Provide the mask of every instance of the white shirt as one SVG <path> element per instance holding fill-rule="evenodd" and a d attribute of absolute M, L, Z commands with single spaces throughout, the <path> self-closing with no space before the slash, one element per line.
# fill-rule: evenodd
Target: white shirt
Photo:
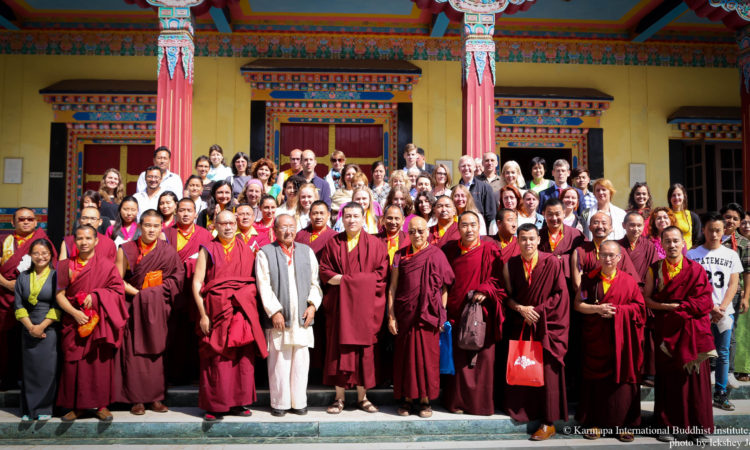
<path fill-rule="evenodd" d="M 282 346 L 295 346 L 314 347 L 314 336 L 312 326 L 305 328 L 299 324 L 298 299 L 296 283 L 291 280 L 296 280 L 295 265 L 290 263 L 288 270 L 290 310 L 289 314 L 291 326 L 286 328 L 282 331 L 274 329 L 267 330 L 269 348 L 280 350 Z M 282 306 L 279 301 L 271 286 L 269 266 L 267 257 L 263 251 L 257 251 L 255 261 L 256 281 L 263 305 L 264 311 L 270 319 L 277 312 L 282 311 Z M 317 260 L 313 251 L 308 246 L 307 248 L 311 271 L 311 285 L 307 304 L 312 305 L 318 310 L 322 301 L 322 292 L 319 282 L 319 268 Z M 287 263 L 290 258 L 284 254 Z"/>
<path fill-rule="evenodd" d="M 168 170 L 163 174 L 160 186 L 163 191 L 172 191 L 177 196 L 178 200 L 182 199 L 184 187 L 182 180 L 177 174 Z M 138 176 L 136 193 L 145 192 L 147 187 L 145 179 L 145 171 Z"/>
<path fill-rule="evenodd" d="M 718 249 L 710 250 L 702 245 L 693 248 L 687 252 L 687 257 L 691 260 L 701 264 L 706 271 L 710 282 L 713 287 L 713 292 L 712 296 L 714 305 L 721 305 L 729 286 L 730 276 L 736 273 L 738 274 L 743 272 L 742 264 L 737 252 L 722 245 Z M 731 301 L 726 311 L 726 315 L 735 313 Z"/>
<path fill-rule="evenodd" d="M 223 164 L 216 168 L 211 167 L 207 175 L 207 179 L 214 181 L 226 180 L 228 178 L 233 176 L 232 170 L 228 167 Z"/>
<path fill-rule="evenodd" d="M 159 196 L 164 192 L 165 192 L 163 188 L 160 188 L 150 199 L 146 192 L 137 192 L 134 196 L 138 204 L 138 208 L 137 221 L 140 221 L 140 218 L 143 212 L 147 211 L 149 209 L 154 209 L 158 211 L 158 204 Z"/>

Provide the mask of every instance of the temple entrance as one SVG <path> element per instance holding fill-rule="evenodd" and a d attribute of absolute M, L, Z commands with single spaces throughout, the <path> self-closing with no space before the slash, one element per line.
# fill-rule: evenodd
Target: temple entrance
<path fill-rule="evenodd" d="M 573 168 L 572 152 L 571 148 L 542 147 L 526 148 L 516 148 L 502 147 L 500 150 L 500 169 L 506 161 L 514 160 L 520 165 L 523 176 L 527 183 L 532 179 L 531 174 L 531 160 L 535 157 L 541 157 L 545 159 L 546 163 L 546 171 L 545 178 L 551 179 L 551 171 L 555 160 L 562 159 L 567 160 Z"/>
<path fill-rule="evenodd" d="M 103 144 L 84 144 L 83 153 L 83 191 L 90 190 L 98 190 L 104 172 L 110 168 L 118 169 L 126 185 L 126 195 L 133 195 L 136 191 L 136 184 L 139 174 L 147 167 L 153 164 L 153 145 Z"/>
<path fill-rule="evenodd" d="M 323 177 L 328 173 L 330 166 L 330 156 L 336 149 L 344 152 L 348 163 L 357 163 L 370 180 L 371 178 L 371 164 L 376 161 L 384 159 L 383 150 L 383 125 L 316 125 L 283 123 L 280 127 L 280 157 L 281 171 L 289 168 L 289 153 L 294 149 L 310 149 L 314 151 L 317 157 L 316 175 Z"/>

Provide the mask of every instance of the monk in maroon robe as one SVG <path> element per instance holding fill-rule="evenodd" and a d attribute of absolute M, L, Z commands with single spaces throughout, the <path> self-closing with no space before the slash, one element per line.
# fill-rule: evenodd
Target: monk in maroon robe
<path fill-rule="evenodd" d="M 520 339 L 523 328 L 530 328 L 534 341 L 543 343 L 544 387 L 506 385 L 504 403 L 504 409 L 515 420 L 523 422 L 541 420 L 542 424 L 530 440 L 544 440 L 556 434 L 554 422 L 568 419 L 564 366 L 564 360 L 568 347 L 569 315 L 569 298 L 561 261 L 553 255 L 538 251 L 539 233 L 533 224 L 522 224 L 518 230 L 518 238 L 521 254 L 510 259 L 503 269 L 503 277 L 510 296 L 505 304 L 509 310 L 505 326 L 505 339 Z"/>
<path fill-rule="evenodd" d="M 618 427 L 638 427 L 641 418 L 639 382 L 643 357 L 643 330 L 645 322 L 645 303 L 636 279 L 617 268 L 622 248 L 614 241 L 604 241 L 600 246 L 600 267 L 584 276 L 575 300 L 575 309 L 583 314 L 582 327 L 583 334 L 582 345 L 583 378 L 585 387 L 582 391 L 576 419 L 591 430 L 584 436 L 589 439 L 598 439 L 602 434 L 600 427 L 611 429 Z M 618 439 L 624 442 L 632 442 L 634 438 L 632 431 L 623 429 L 618 435 Z"/>
<path fill-rule="evenodd" d="M 96 417 L 103 421 L 112 421 L 112 415 L 106 407 L 115 400 L 114 383 L 115 370 L 114 359 L 115 353 L 122 343 L 122 334 L 127 322 L 128 316 L 123 283 L 114 263 L 95 254 L 97 231 L 88 224 L 76 229 L 76 244 L 79 253 L 76 258 L 61 261 L 57 270 L 58 291 L 56 296 L 58 304 L 66 313 L 62 318 L 61 344 L 63 358 L 57 402 L 58 406 L 71 410 L 61 420 L 69 422 L 81 417 L 87 409 L 96 409 Z M 97 321 L 91 333 L 82 338 L 80 326 L 91 326 L 90 321 Z"/>
<path fill-rule="evenodd" d="M 268 355 L 266 341 L 260 321 L 256 299 L 256 286 L 253 274 L 255 254 L 236 236 L 237 224 L 235 214 L 226 210 L 219 213 L 214 224 L 218 236 L 200 250 L 193 281 L 193 291 L 200 318 L 199 325 L 202 336 L 199 347 L 200 373 L 199 407 L 205 410 L 204 420 L 210 422 L 218 420 L 221 413 L 228 412 L 242 416 L 248 416 L 252 414 L 248 406 L 257 400 L 254 378 L 254 359 L 258 355 L 264 358 Z"/>
<path fill-rule="evenodd" d="M 440 356 L 439 331 L 446 319 L 447 289 L 455 280 L 454 273 L 443 252 L 435 246 L 428 243 L 429 228 L 424 218 L 416 217 L 409 222 L 409 233 L 411 246 L 398 251 L 395 256 L 391 274 L 388 296 L 388 329 L 396 337 L 395 342 L 393 379 L 394 397 L 404 401 L 397 413 L 402 416 L 409 415 L 413 409 L 412 400 L 419 400 L 418 415 L 424 418 L 433 416 L 429 400 L 437 398 L 440 392 Z"/>
<path fill-rule="evenodd" d="M 102 234 L 98 232 L 98 243 L 95 251 L 101 258 L 105 258 L 114 262 L 117 254 L 117 249 L 113 241 Z M 98 230 L 102 224 L 99 209 L 91 207 L 86 207 L 81 210 L 81 214 L 79 220 L 79 225 L 90 225 Z M 60 248 L 60 260 L 77 258 L 78 252 L 75 243 L 75 235 L 69 235 L 64 237 L 63 242 Z"/>
<path fill-rule="evenodd" d="M 256 255 L 262 246 L 271 243 L 269 231 L 265 230 L 263 233 L 259 233 L 256 229 L 254 225 L 255 212 L 251 206 L 247 204 L 242 204 L 237 206 L 235 212 L 237 219 L 237 235 Z"/>
<path fill-rule="evenodd" d="M 498 233 L 492 237 L 500 248 L 501 252 L 501 259 L 504 265 L 512 257 L 520 254 L 520 250 L 517 239 L 515 235 L 518 227 L 517 222 L 518 213 L 514 210 L 507 209 L 503 208 L 498 211 L 496 222 L 498 229 Z"/>
<path fill-rule="evenodd" d="M 350 202 L 343 207 L 342 220 L 345 230 L 330 240 L 323 251 L 320 264 L 320 277 L 322 282 L 329 285 L 322 302 L 326 312 L 327 342 L 323 378 L 325 384 L 334 385 L 336 390 L 335 399 L 326 411 L 331 414 L 339 414 L 344 408 L 345 389 L 356 386 L 358 397 L 357 407 L 366 412 L 374 413 L 379 410 L 366 398 L 366 390 L 376 384 L 373 348 L 383 321 L 386 303 L 385 298 L 385 282 L 388 265 L 386 249 L 377 237 L 361 230 L 364 224 L 364 211 L 360 204 Z"/>
<path fill-rule="evenodd" d="M 592 234 L 592 241 L 587 241 L 578 246 L 571 255 L 571 267 L 573 284 L 576 289 L 580 286 L 582 277 L 583 278 L 600 267 L 599 253 L 601 244 L 604 242 L 612 231 L 611 217 L 607 214 L 603 212 L 597 212 L 590 217 L 589 229 Z M 623 252 L 618 259 L 617 270 L 627 273 L 637 280 L 639 276 L 628 255 Z"/>
<path fill-rule="evenodd" d="M 681 232 L 676 226 L 670 226 L 662 231 L 661 242 L 666 254 L 666 258 L 653 264 L 647 275 L 643 294 L 647 305 L 654 313 L 656 360 L 654 416 L 659 427 L 693 428 L 692 439 L 703 442 L 706 434 L 713 432 L 712 394 L 711 387 L 709 357 L 716 356 L 714 341 L 711 331 L 710 312 L 713 308 L 712 292 L 713 288 L 702 266 L 682 256 L 684 242 Z M 675 438 L 670 434 L 662 434 L 658 440 L 670 441 Z"/>
<path fill-rule="evenodd" d="M 328 226 L 330 218 L 329 205 L 322 200 L 317 200 L 311 204 L 309 213 L 310 223 L 307 227 L 298 231 L 295 241 L 309 246 L 313 251 L 319 264 L 320 263 L 323 250 L 330 239 L 334 238 L 338 233 Z M 323 382 L 320 373 L 324 365 L 326 344 L 326 316 L 323 303 L 317 312 L 313 329 L 315 345 L 310 351 L 310 368 L 315 370 L 314 377 L 311 372 L 310 380 L 314 381 Z M 327 285 L 322 284 L 321 288 L 324 294 L 327 292 Z"/>
<path fill-rule="evenodd" d="M 564 215 L 564 209 L 562 204 L 559 199 L 550 199 L 544 204 L 543 214 L 545 218 L 545 223 L 540 232 L 540 238 L 539 251 L 550 253 L 558 258 L 562 264 L 564 277 L 569 280 L 572 278 L 572 273 L 570 261 L 571 256 L 575 249 L 582 245 L 585 240 L 584 236 L 578 229 L 568 226 L 563 223 Z"/>
<path fill-rule="evenodd" d="M 383 242 L 386 247 L 389 258 L 389 264 L 392 265 L 396 253 L 400 250 L 410 246 L 409 236 L 403 230 L 404 215 L 402 209 L 396 205 L 387 205 L 383 213 L 383 219 L 384 229 L 375 235 Z"/>
<path fill-rule="evenodd" d="M 642 290 L 645 283 L 645 279 L 651 265 L 659 259 L 655 245 L 643 233 L 645 227 L 644 220 L 640 213 L 633 211 L 625 215 L 623 226 L 627 235 L 618 241 L 631 260 L 639 276 L 637 280 Z M 652 387 L 654 383 L 655 365 L 654 328 L 653 312 L 647 307 L 646 325 L 644 331 L 644 361 L 642 373 L 642 384 Z"/>
<path fill-rule="evenodd" d="M 450 377 L 443 394 L 443 404 L 450 412 L 480 415 L 492 415 L 495 411 L 493 393 L 495 354 L 495 343 L 502 338 L 503 311 L 501 306 L 506 294 L 502 287 L 500 250 L 491 238 L 479 239 L 479 215 L 473 212 L 464 212 L 459 216 L 458 227 L 462 239 L 448 243 L 443 249 L 455 275 L 455 282 L 448 293 L 447 304 L 447 317 L 455 331 L 453 349 L 454 354 L 455 376 Z M 485 340 L 482 348 L 476 352 L 458 348 L 457 340 L 461 315 L 470 302 L 480 303 L 486 326 Z"/>
<path fill-rule="evenodd" d="M 164 358 L 167 346 L 168 322 L 174 300 L 181 290 L 184 277 L 184 269 L 175 249 L 159 237 L 162 229 L 162 216 L 154 210 L 147 210 L 139 217 L 140 238 L 124 243 L 118 251 L 117 260 L 118 270 L 123 278 L 130 317 L 124 332 L 124 341 L 116 360 L 115 383 L 116 387 L 115 398 L 117 402 L 132 404 L 131 413 L 135 415 L 145 415 L 145 403 L 149 403 L 152 411 L 163 413 L 169 410 L 162 402 L 166 393 Z"/>
<path fill-rule="evenodd" d="M 46 239 L 51 244 L 46 234 L 42 229 L 38 228 L 34 212 L 28 208 L 19 208 L 13 213 L 12 222 L 15 231 L 5 238 L 2 245 L 2 253 L 0 260 L 0 390 L 7 388 L 16 389 L 20 369 L 21 353 L 21 333 L 14 316 L 15 281 L 20 272 L 31 266 L 31 260 L 29 254 L 31 244 L 38 239 Z M 53 254 L 50 267 L 55 268 L 57 261 L 57 253 L 53 246 Z"/>
<path fill-rule="evenodd" d="M 183 277 L 179 281 L 182 287 L 174 299 L 169 317 L 167 350 L 165 356 L 166 374 L 168 382 L 175 384 L 186 384 L 198 379 L 199 369 L 198 350 L 198 337 L 195 331 L 198 315 L 192 293 L 192 281 L 197 259 L 201 247 L 209 243 L 213 238 L 210 232 L 194 223 L 197 215 L 194 203 L 188 196 L 178 202 L 175 214 L 175 225 L 163 230 L 167 243 L 175 249 L 183 267 Z"/>
<path fill-rule="evenodd" d="M 432 226 L 430 230 L 429 240 L 430 244 L 435 245 L 441 249 L 449 242 L 458 240 L 460 238 L 458 228 L 456 221 L 456 209 L 452 199 L 448 196 L 441 196 L 436 202 L 434 208 L 437 224 Z"/>

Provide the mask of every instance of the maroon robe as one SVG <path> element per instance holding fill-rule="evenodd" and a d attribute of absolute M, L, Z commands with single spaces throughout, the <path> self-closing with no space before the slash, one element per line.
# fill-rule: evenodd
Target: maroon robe
<path fill-rule="evenodd" d="M 553 252 L 549 240 L 549 231 L 546 224 L 540 229 L 540 240 L 539 251 L 549 253 L 557 257 L 562 263 L 563 274 L 566 279 L 571 279 L 570 257 L 573 251 L 584 243 L 585 239 L 582 233 L 577 229 L 563 224 L 563 236 Z"/>
<path fill-rule="evenodd" d="M 633 249 L 627 236 L 617 241 L 629 256 L 639 276 L 638 281 L 640 286 L 643 286 L 650 266 L 659 259 L 657 249 L 648 237 L 644 235 L 639 237 Z M 653 313 L 650 309 L 646 309 L 646 325 L 644 331 L 644 361 L 642 373 L 645 376 L 653 377 L 655 373 L 654 317 Z"/>
<path fill-rule="evenodd" d="M 329 240 L 321 255 L 320 268 L 320 279 L 325 285 L 330 279 L 339 274 L 343 275 L 339 286 L 329 285 L 323 300 L 323 305 L 326 311 L 326 332 L 327 342 L 323 378 L 325 384 L 350 388 L 356 386 L 372 387 L 376 384 L 373 346 L 377 341 L 377 334 L 382 325 L 385 309 L 385 280 L 388 268 L 387 254 L 385 248 L 378 238 L 363 231 L 359 235 L 359 242 L 350 253 L 347 248 L 347 234 L 343 232 Z"/>
<path fill-rule="evenodd" d="M 502 285 L 502 264 L 499 247 L 489 238 L 483 237 L 480 246 L 462 254 L 458 240 L 448 243 L 443 249 L 455 275 L 455 282 L 449 291 L 447 305 L 447 316 L 453 327 L 455 376 L 450 377 L 443 394 L 443 405 L 451 411 L 462 410 L 470 414 L 483 415 L 494 415 L 493 385 L 495 357 L 495 342 L 501 339 L 503 318 L 502 303 L 506 295 Z M 471 290 L 483 293 L 488 297 L 481 303 L 486 326 L 484 347 L 477 352 L 460 349 L 457 345 L 458 328 L 462 311 L 471 299 L 466 299 Z M 472 367 L 470 363 L 476 354 L 476 364 Z"/>
<path fill-rule="evenodd" d="M 312 233 L 313 235 L 312 225 L 308 225 L 307 227 L 298 231 L 296 236 L 295 241 L 309 246 L 315 254 L 319 262 L 320 260 L 323 249 L 329 240 L 338 234 L 336 231 L 327 226 L 318 236 L 315 240 L 312 240 Z"/>
<path fill-rule="evenodd" d="M 167 346 L 168 322 L 174 300 L 181 290 L 184 277 L 184 269 L 177 253 L 166 241 L 157 240 L 155 247 L 137 263 L 140 252 L 137 240 L 123 243 L 121 247 L 129 265 L 126 281 L 140 291 L 136 296 L 125 295 L 129 305 L 129 319 L 123 335 L 123 345 L 116 358 L 115 384 L 117 388 L 115 392 L 115 401 L 125 403 L 147 403 L 164 400 L 166 389 L 164 356 Z M 141 288 L 148 272 L 161 271 L 162 282 L 160 286 Z"/>
<path fill-rule="evenodd" d="M 590 241 L 586 241 L 575 249 L 576 253 L 579 271 L 582 279 L 602 266 L 597 258 L 597 249 L 594 242 Z M 638 272 L 627 253 L 621 251 L 621 257 L 617 265 L 617 271 L 625 272 L 638 281 L 640 277 Z"/>
<path fill-rule="evenodd" d="M 520 248 L 518 244 L 517 236 L 512 236 L 510 242 L 504 247 L 502 247 L 502 240 L 496 235 L 492 235 L 494 236 L 490 236 L 496 243 L 501 252 L 500 256 L 504 265 L 511 257 L 516 256 L 520 254 Z"/>
<path fill-rule="evenodd" d="M 688 373 L 683 364 L 697 359 L 699 354 L 715 349 L 709 314 L 713 307 L 712 293 L 713 289 L 703 267 L 683 256 L 681 271 L 666 284 L 662 277 L 661 260 L 650 267 L 654 275 L 655 286 L 651 297 L 653 301 L 663 303 L 680 303 L 679 307 L 673 311 L 654 310 L 656 361 L 654 414 L 659 425 L 682 427 L 696 426 L 708 430 L 714 429 L 709 359 L 703 361 L 698 372 Z M 671 357 L 661 349 L 662 345 L 671 353 Z"/>
<path fill-rule="evenodd" d="M 446 319 L 446 312 L 442 304 L 442 287 L 452 285 L 455 280 L 454 273 L 443 252 L 434 245 L 430 245 L 412 256 L 407 256 L 411 249 L 405 248 L 395 254 L 393 267 L 398 269 L 398 283 L 393 306 L 398 328 L 398 333 L 395 338 L 393 382 L 395 398 L 403 398 L 418 399 L 426 397 L 430 399 L 438 398 L 440 388 L 440 360 L 439 329 Z"/>
<path fill-rule="evenodd" d="M 213 239 L 211 233 L 196 224 L 195 229 L 189 240 L 177 253 L 184 268 L 181 284 L 182 288 L 174 298 L 168 326 L 166 360 L 167 381 L 177 384 L 185 384 L 198 379 L 199 370 L 198 347 L 198 337 L 196 333 L 197 311 L 192 291 L 192 281 L 198 254 L 201 248 Z M 177 251 L 177 225 L 164 229 L 167 242 Z"/>
<path fill-rule="evenodd" d="M 538 261 L 532 272 L 530 285 L 525 277 L 522 256 L 511 257 L 507 264 L 512 291 L 511 295 L 518 304 L 524 306 L 533 306 L 540 318 L 532 328 L 534 341 L 543 343 L 544 387 L 513 386 L 506 385 L 504 403 L 506 412 L 515 420 L 525 422 L 540 420 L 549 423 L 568 418 L 564 368 L 564 360 L 568 346 L 569 316 L 569 298 L 561 261 L 553 255 L 539 251 Z M 505 339 L 519 339 L 524 321 L 520 313 L 510 312 L 505 325 Z"/>
<path fill-rule="evenodd" d="M 99 257 L 95 254 L 71 282 L 69 270 L 72 259 L 60 261 L 57 272 L 58 290 L 65 289 L 65 295 L 72 305 L 78 309 L 76 295 L 80 292 L 92 295 L 92 308 L 101 318 L 91 334 L 84 338 L 79 336 L 77 323 L 71 315 L 65 313 L 62 318 L 61 345 L 63 357 L 57 403 L 61 407 L 69 409 L 84 409 L 105 407 L 114 401 L 115 397 L 114 375 L 115 371 L 114 358 L 116 350 L 122 344 L 122 334 L 128 319 L 127 305 L 125 299 L 123 282 L 113 262 Z"/>
<path fill-rule="evenodd" d="M 587 426 L 610 427 L 622 426 L 631 427 L 639 425 L 641 416 L 639 383 L 643 360 L 643 330 L 645 322 L 645 303 L 636 279 L 625 272 L 618 271 L 605 295 L 598 269 L 582 279 L 581 294 L 584 303 L 593 304 L 607 303 L 617 307 L 614 317 L 606 319 L 597 314 L 583 314 L 582 325 L 583 337 L 582 344 L 583 376 L 585 388 L 581 392 L 581 401 L 575 418 Z"/>
<path fill-rule="evenodd" d="M 0 287 L 0 377 L 3 385 L 15 388 L 20 372 L 21 352 L 21 327 L 15 317 L 15 309 L 14 305 L 15 295 L 14 290 L 9 290 L 4 287 Z M 41 228 L 37 228 L 19 249 L 18 241 L 14 239 L 13 246 L 14 252 L 7 262 L 0 267 L 0 274 L 10 281 L 16 280 L 19 274 L 18 267 L 24 257 L 29 260 L 28 254 L 32 243 L 41 238 L 48 240 L 52 249 L 52 258 L 50 262 L 50 267 L 55 268 L 57 264 L 57 251 L 55 247 Z M 1 245 L 7 237 L 0 240 Z"/>
<path fill-rule="evenodd" d="M 410 246 L 411 242 L 409 237 L 407 233 L 399 229 L 398 236 L 398 248 L 397 252 L 401 250 Z M 388 247 L 388 236 L 386 230 L 383 230 L 375 235 L 383 243 L 385 247 L 387 253 Z"/>
<path fill-rule="evenodd" d="M 433 225 L 430 229 L 430 233 L 428 238 L 428 242 L 432 245 L 436 245 L 438 247 L 442 249 L 447 243 L 460 239 L 460 235 L 458 230 L 458 226 L 456 222 L 455 222 L 449 226 L 442 237 L 440 237 L 439 232 L 439 224 Z"/>
<path fill-rule="evenodd" d="M 104 258 L 114 262 L 116 261 L 117 248 L 112 240 L 101 233 L 97 233 L 98 242 L 95 248 L 95 253 Z M 72 259 L 78 256 L 78 250 L 75 244 L 75 235 L 69 235 L 64 237 L 64 242 L 66 250 L 67 259 Z"/>
<path fill-rule="evenodd" d="M 254 271 L 255 255 L 240 237 L 226 256 L 222 245 L 218 238 L 203 246 L 208 254 L 206 276 L 201 292 L 204 298 L 205 310 L 210 320 L 211 328 L 208 336 L 201 335 L 199 347 L 200 367 L 199 407 L 209 412 L 227 412 L 230 408 L 253 404 L 256 399 L 254 376 L 254 360 L 256 355 L 267 357 L 267 345 L 258 312 Z"/>

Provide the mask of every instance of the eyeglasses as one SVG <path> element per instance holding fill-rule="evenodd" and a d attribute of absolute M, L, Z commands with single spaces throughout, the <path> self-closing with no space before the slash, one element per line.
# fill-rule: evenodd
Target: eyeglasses
<path fill-rule="evenodd" d="M 279 227 L 278 230 L 282 232 L 287 232 L 296 231 L 296 226 L 282 226 L 284 227 Z"/>
<path fill-rule="evenodd" d="M 616 258 L 620 256 L 619 254 L 607 253 L 600 253 L 600 259 L 605 260 L 611 260 Z"/>
<path fill-rule="evenodd" d="M 345 162 L 345 159 L 341 158 L 331 158 L 331 162 Z"/>
<path fill-rule="evenodd" d="M 93 221 L 99 220 L 101 218 L 99 217 L 85 216 L 81 216 L 80 220 Z"/>
<path fill-rule="evenodd" d="M 51 255 L 50 252 L 35 252 L 30 254 L 32 255 L 30 256 L 37 258 L 44 257 L 48 257 Z"/>
<path fill-rule="evenodd" d="M 18 222 L 33 222 L 35 219 L 35 217 L 19 217 L 15 219 Z"/>
<path fill-rule="evenodd" d="M 233 225 L 237 223 L 233 221 L 229 221 L 231 222 L 215 222 L 216 225 L 227 226 Z"/>
<path fill-rule="evenodd" d="M 425 233 L 426 229 L 411 229 L 407 231 L 409 235 L 420 235 Z"/>

